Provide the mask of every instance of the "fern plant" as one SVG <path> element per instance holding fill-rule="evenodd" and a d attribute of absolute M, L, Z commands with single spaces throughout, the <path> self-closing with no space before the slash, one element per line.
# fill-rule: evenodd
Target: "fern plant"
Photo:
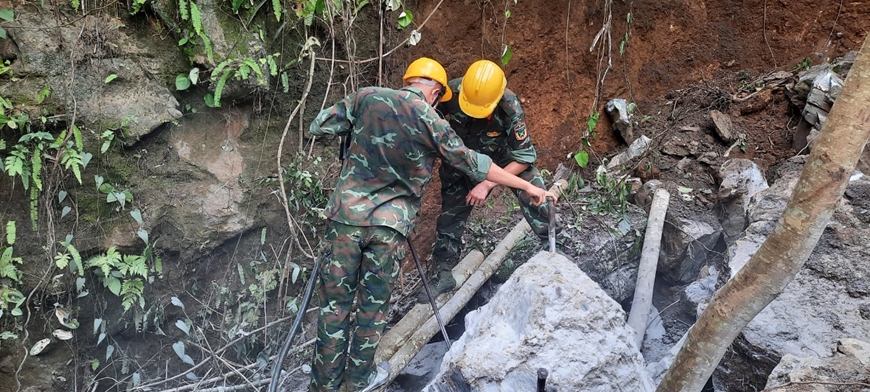
<path fill-rule="evenodd" d="M 95 274 L 99 277 L 105 287 L 113 294 L 121 298 L 123 307 L 126 312 L 135 303 L 144 308 L 144 279 L 148 279 L 148 269 L 146 256 L 140 255 L 124 255 L 118 252 L 114 247 L 110 247 L 104 254 L 100 254 L 87 260 L 85 267 L 95 270 Z"/>
<path fill-rule="evenodd" d="M 38 200 L 39 194 L 43 189 L 42 177 L 43 159 L 58 159 L 62 168 L 73 173 L 77 180 L 81 185 L 81 172 L 91 159 L 92 155 L 84 151 L 83 138 L 80 129 L 74 125 L 68 130 L 64 130 L 56 137 L 45 131 L 31 131 L 31 123 L 28 114 L 16 112 L 8 99 L 0 97 L 0 105 L 3 109 L 0 119 L 0 124 L 4 124 L 6 128 L 19 131 L 23 133 L 16 143 L 5 156 L 0 155 L 0 170 L 13 178 L 18 177 L 29 196 L 30 202 L 30 214 L 33 231 L 38 229 Z M 0 153 L 7 149 L 4 141 L 0 146 Z"/>
<path fill-rule="evenodd" d="M 265 67 L 271 76 L 278 76 L 278 66 L 275 60 L 281 53 L 274 53 L 266 56 L 258 61 L 251 58 L 239 59 L 227 59 L 218 64 L 211 73 L 210 81 L 215 84 L 215 91 L 205 97 L 206 104 L 211 107 L 220 107 L 220 101 L 223 91 L 227 82 L 231 77 L 237 80 L 247 80 L 254 74 L 258 85 L 266 85 L 266 81 L 261 67 Z"/>

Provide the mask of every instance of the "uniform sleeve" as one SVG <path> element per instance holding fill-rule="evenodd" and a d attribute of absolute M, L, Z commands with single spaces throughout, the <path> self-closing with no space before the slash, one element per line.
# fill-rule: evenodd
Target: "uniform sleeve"
<path fill-rule="evenodd" d="M 508 157 L 512 160 L 519 163 L 533 164 L 536 159 L 536 150 L 532 144 L 526 124 L 524 112 L 517 97 L 512 93 L 506 92 L 504 98 L 500 105 L 505 105 L 504 109 L 507 117 L 505 123 L 509 124 L 507 139 Z"/>
<path fill-rule="evenodd" d="M 492 164 L 492 159 L 488 156 L 477 152 L 466 147 L 462 140 L 449 125 L 447 121 L 435 114 L 433 108 L 432 115 L 428 117 L 432 120 L 430 127 L 433 138 L 437 145 L 436 147 L 444 163 L 449 165 L 464 173 L 472 180 L 476 182 L 481 182 L 486 179 L 487 174 Z"/>
<path fill-rule="evenodd" d="M 332 106 L 321 111 L 310 125 L 309 131 L 313 136 L 332 135 L 345 135 L 352 129 L 352 125 L 355 119 L 354 113 L 357 99 L 357 93 L 349 95 Z"/>

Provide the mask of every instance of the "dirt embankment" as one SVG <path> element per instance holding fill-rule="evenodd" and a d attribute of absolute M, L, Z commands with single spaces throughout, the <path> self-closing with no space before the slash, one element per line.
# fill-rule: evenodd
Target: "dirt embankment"
<path fill-rule="evenodd" d="M 450 78 L 461 76 L 472 62 L 482 58 L 499 61 L 506 44 L 514 54 L 505 67 L 509 87 L 521 97 L 531 136 L 538 151 L 538 167 L 554 171 L 560 163 L 577 168 L 570 154 L 583 148 L 588 116 L 596 112 L 602 113 L 587 148 L 594 164 L 626 145 L 613 131 L 602 109 L 608 99 L 619 97 L 637 104 L 637 115 L 650 117 L 639 125 L 640 132 L 650 137 L 674 133 L 675 116 L 691 116 L 693 111 L 706 116 L 712 94 L 730 98 L 759 76 L 777 70 L 792 70 L 799 66 L 817 64 L 858 49 L 870 29 L 866 16 L 870 11 L 870 2 L 846 2 L 824 5 L 808 0 L 791 0 L 735 2 L 724 1 L 630 2 L 567 2 L 435 0 L 420 0 L 414 9 L 418 23 L 429 17 L 422 31 L 422 42 L 394 60 L 395 73 L 416 57 L 428 56 L 443 62 Z M 764 105 L 735 124 L 748 136 L 745 151 L 734 151 L 731 156 L 751 158 L 764 168 L 791 155 L 792 128 L 798 119 L 778 97 L 768 97 L 776 104 Z M 418 228 L 432 228 L 440 208 L 439 183 L 436 177 L 424 199 L 424 209 Z M 434 230 L 418 230 L 416 241 L 426 254 L 434 238 Z M 688 93 L 686 88 L 698 86 L 704 91 Z M 726 104 L 725 110 L 741 110 Z"/>

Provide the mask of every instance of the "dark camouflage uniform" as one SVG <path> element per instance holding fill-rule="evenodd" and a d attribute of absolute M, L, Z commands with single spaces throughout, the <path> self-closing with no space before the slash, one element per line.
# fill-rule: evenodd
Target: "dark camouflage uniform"
<path fill-rule="evenodd" d="M 491 157 L 494 163 L 501 167 L 506 167 L 511 161 L 530 165 L 518 176 L 540 188 L 546 189 L 544 181 L 540 173 L 533 165 L 536 159 L 536 150 L 532 144 L 526 127 L 525 116 L 517 96 L 507 88 L 502 98 L 489 117 L 482 119 L 477 119 L 464 114 L 458 103 L 458 99 L 462 78 L 458 78 L 447 82 L 455 94 L 450 101 L 439 104 L 438 111 L 442 113 L 455 131 L 463 140 L 467 147 Z M 482 181 L 469 178 L 462 173 L 448 166 L 441 166 L 439 173 L 441 182 L 442 211 L 437 221 L 436 232 L 436 240 L 433 250 L 433 256 L 440 270 L 444 271 L 452 269 L 458 261 L 461 250 L 461 241 L 468 217 L 472 211 L 473 206 L 466 204 L 465 198 L 471 190 Z M 511 188 L 518 200 L 523 214 L 533 231 L 544 241 L 548 238 L 548 203 L 543 203 L 539 206 L 534 206 L 527 192 Z"/>
<path fill-rule="evenodd" d="M 312 391 L 338 390 L 344 381 L 348 346 L 351 363 L 347 376 L 351 390 L 364 388 L 373 369 L 374 354 L 386 323 L 385 318 L 390 298 L 390 281 L 399 272 L 398 261 L 404 257 L 404 240 L 411 230 L 417 217 L 425 185 L 430 181 L 434 160 L 441 157 L 443 164 L 454 166 L 476 181 L 484 180 L 492 162 L 490 158 L 466 148 L 462 141 L 426 101 L 419 89 L 408 87 L 398 90 L 371 87 L 360 90 L 321 112 L 310 126 L 312 135 L 350 135 L 351 141 L 338 183 L 325 211 L 330 222 L 326 240 L 330 243 L 324 252 L 324 268 L 321 272 L 320 305 L 316 346 L 310 387 Z M 349 313 L 355 296 L 358 301 L 355 324 L 349 337 Z"/>

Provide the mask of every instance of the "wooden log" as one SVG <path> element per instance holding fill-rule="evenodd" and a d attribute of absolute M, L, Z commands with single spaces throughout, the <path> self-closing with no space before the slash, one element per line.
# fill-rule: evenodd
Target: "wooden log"
<path fill-rule="evenodd" d="M 527 222 L 523 220 L 502 240 L 496 248 L 483 262 L 479 268 L 440 309 L 442 319 L 450 320 L 455 317 L 502 263 L 504 258 L 509 252 L 531 229 Z M 400 370 L 405 368 L 408 364 L 431 338 L 441 330 L 432 312 L 430 307 L 427 317 L 424 322 L 410 337 L 406 342 L 396 349 L 394 355 L 388 360 L 394 373 L 390 375 L 390 381 L 396 377 Z"/>
<path fill-rule="evenodd" d="M 638 349 L 641 348 L 647 325 L 649 313 L 651 308 L 653 289 L 660 250 L 662 234 L 665 217 L 669 202 L 669 194 L 666 189 L 658 188 L 654 194 L 650 209 L 637 276 L 635 292 L 627 324 L 636 331 L 635 339 Z"/>

